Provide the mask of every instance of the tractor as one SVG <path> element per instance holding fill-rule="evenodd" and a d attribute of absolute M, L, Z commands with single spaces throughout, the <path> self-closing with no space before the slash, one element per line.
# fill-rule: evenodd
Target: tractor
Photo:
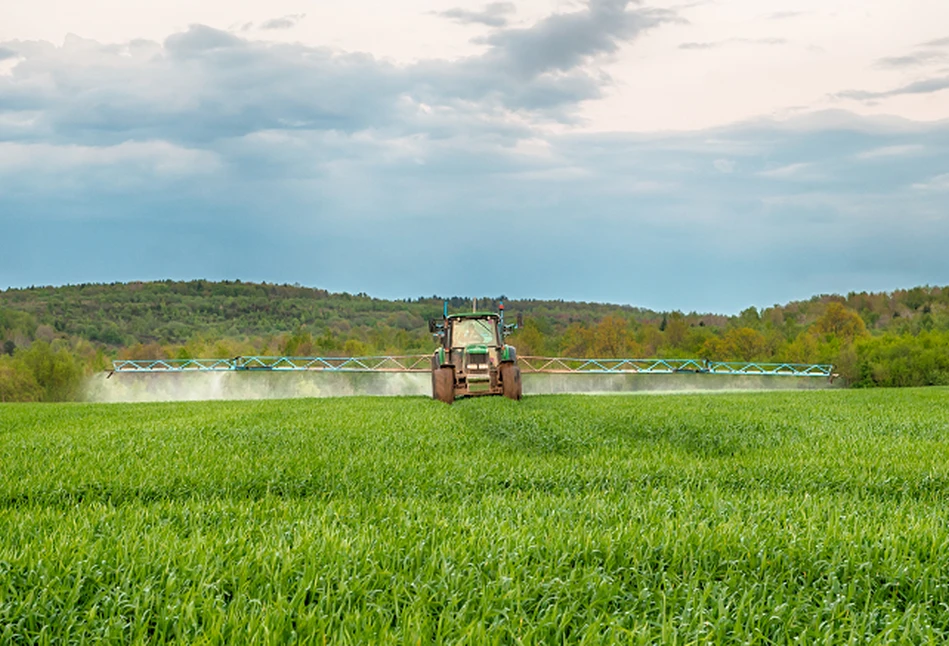
<path fill-rule="evenodd" d="M 496 313 L 476 312 L 448 315 L 446 302 L 442 319 L 431 319 L 429 329 L 441 345 L 432 356 L 432 382 L 433 398 L 451 404 L 456 398 L 487 395 L 502 395 L 510 399 L 519 400 L 522 395 L 521 374 L 517 364 L 515 347 L 504 344 L 504 335 L 518 326 L 514 324 L 504 325 L 503 302 Z"/>

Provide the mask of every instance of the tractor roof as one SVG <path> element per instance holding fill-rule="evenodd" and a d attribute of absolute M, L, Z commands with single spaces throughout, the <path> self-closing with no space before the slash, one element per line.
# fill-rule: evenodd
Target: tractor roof
<path fill-rule="evenodd" d="M 447 317 L 450 319 L 469 319 L 473 318 L 477 319 L 490 318 L 499 318 L 499 314 L 492 312 L 470 312 L 468 313 L 452 314 Z"/>

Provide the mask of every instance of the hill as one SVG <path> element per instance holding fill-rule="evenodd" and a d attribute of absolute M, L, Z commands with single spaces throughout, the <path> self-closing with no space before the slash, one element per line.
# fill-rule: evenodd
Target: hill
<path fill-rule="evenodd" d="M 6 290 L 0 293 L 0 312 L 7 312 L 0 320 L 0 338 L 27 341 L 36 337 L 37 329 L 41 337 L 59 336 L 76 337 L 115 348 L 144 344 L 184 344 L 198 335 L 209 339 L 239 339 L 264 338 L 305 329 L 317 336 L 328 335 L 336 339 L 358 339 L 380 350 L 389 349 L 430 349 L 426 320 L 441 313 L 443 297 L 436 296 L 402 300 L 383 300 L 362 294 L 335 293 L 303 286 L 196 280 L 187 282 L 167 281 L 77 285 Z M 575 323 L 589 325 L 612 313 L 635 321 L 657 317 L 655 313 L 627 306 L 586 303 L 529 300 L 509 302 L 510 309 L 563 327 Z M 452 312 L 470 307 L 471 297 L 447 297 Z M 493 310 L 503 296 L 479 299 L 480 307 Z"/>
<path fill-rule="evenodd" d="M 7 358 L 0 360 L 0 399 L 22 399 L 25 388 L 29 399 L 67 397 L 68 387 L 49 388 L 49 378 L 36 373 L 63 373 L 68 383 L 73 375 L 108 368 L 110 358 L 150 358 L 264 355 L 328 356 L 425 353 L 433 347 L 426 320 L 441 313 L 443 297 L 390 300 L 292 285 L 195 280 L 186 282 L 166 281 L 36 287 L 0 291 L 0 346 Z M 928 286 L 890 292 L 825 295 L 764 309 L 749 308 L 734 317 L 704 313 L 660 312 L 624 305 L 562 301 L 506 300 L 508 313 L 523 315 L 525 325 L 511 337 L 522 354 L 586 357 L 693 357 L 717 360 L 776 361 L 833 363 L 855 385 L 920 385 L 949 382 L 949 288 Z M 452 312 L 470 307 L 470 297 L 448 297 Z M 481 309 L 494 309 L 502 296 L 479 298 Z M 75 366 L 67 370 L 56 362 L 69 359 Z"/>

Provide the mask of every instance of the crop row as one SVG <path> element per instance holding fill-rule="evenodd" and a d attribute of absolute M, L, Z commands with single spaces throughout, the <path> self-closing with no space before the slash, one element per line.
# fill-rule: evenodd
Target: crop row
<path fill-rule="evenodd" d="M 296 642 L 638 643 L 943 642 L 949 634 L 949 526 L 944 505 L 949 493 L 949 421 L 943 388 L 922 390 L 597 397 L 569 396 L 469 400 L 448 407 L 422 398 L 314 400 L 136 405 L 13 405 L 0 409 L 0 642 Z"/>

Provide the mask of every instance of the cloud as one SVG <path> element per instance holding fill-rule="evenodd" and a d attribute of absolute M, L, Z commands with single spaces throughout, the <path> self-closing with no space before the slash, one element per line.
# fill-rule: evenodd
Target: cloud
<path fill-rule="evenodd" d="M 938 282 L 945 270 L 940 251 L 949 242 L 942 174 L 949 165 L 949 124 L 858 116 L 842 110 L 804 114 L 785 121 L 766 117 L 703 131 L 675 133 L 590 133 L 568 128 L 580 102 L 600 95 L 610 82 L 597 66 L 652 27 L 677 17 L 619 2 L 599 2 L 525 26 L 492 29 L 477 56 L 398 65 L 363 54 L 295 44 L 265 43 L 197 25 L 160 42 L 105 44 L 70 36 L 61 47 L 46 43 L 0 43 L 18 54 L 16 74 L 0 77 L 0 214 L 4 239 L 17 240 L 0 252 L 0 285 L 197 276 L 295 282 L 395 298 L 425 292 L 484 293 L 629 302 L 666 309 L 738 309 L 830 291 Z M 462 239 L 472 227 L 504 233 L 514 246 L 485 245 L 485 265 L 504 265 L 505 272 L 432 272 L 430 254 L 420 253 L 436 234 L 442 240 Z M 654 282 L 603 280 L 603 276 L 655 275 Z M 595 249 L 596 263 L 556 262 Z M 668 250 L 674 247 L 681 262 L 668 265 Z"/>
<path fill-rule="evenodd" d="M 462 24 L 482 24 L 491 27 L 505 27 L 508 23 L 508 16 L 516 12 L 516 6 L 511 2 L 494 2 L 487 4 L 482 11 L 472 11 L 459 8 L 455 8 L 435 13 L 441 16 Z"/>
<path fill-rule="evenodd" d="M 628 0 L 591 0 L 586 8 L 576 12 L 550 15 L 527 28 L 510 28 L 496 31 L 475 41 L 489 46 L 490 50 L 485 57 L 485 62 L 502 67 L 523 78 L 535 77 L 547 73 L 564 73 L 576 68 L 598 56 L 614 54 L 624 42 L 631 40 L 643 32 L 664 23 L 679 20 L 673 11 L 647 8 L 635 10 L 627 10 Z"/>
<path fill-rule="evenodd" d="M 454 61 L 428 60 L 400 66 L 360 53 L 347 53 L 319 47 L 261 42 L 202 25 L 193 25 L 159 43 L 140 41 L 110 45 L 70 36 L 61 48 L 45 43 L 1 43 L 0 47 L 17 50 L 22 57 L 16 77 L 0 74 L 0 112 L 35 112 L 31 135 L 82 144 L 162 138 L 183 145 L 244 135 L 261 130 L 337 130 L 349 133 L 378 128 L 397 134 L 493 130 L 505 138 L 536 123 L 554 121 L 572 123 L 580 102 L 599 97 L 610 81 L 596 63 L 648 29 L 677 18 L 672 12 L 628 7 L 624 0 L 593 0 L 581 10 L 549 16 L 528 27 L 496 29 L 484 39 L 484 53 Z M 22 128 L 17 137 L 30 137 Z"/>
<path fill-rule="evenodd" d="M 16 207 L 4 208 L 4 199 L 0 199 L 0 212 L 7 212 L 0 220 L 22 214 L 27 203 L 40 208 L 39 220 L 110 220 L 121 219 L 152 201 L 155 195 L 178 196 L 182 201 L 201 191 L 201 182 L 219 175 L 223 169 L 221 157 L 215 151 L 185 148 L 162 141 L 127 142 L 115 145 L 91 146 L 70 144 L 62 145 L 0 141 L 0 181 L 3 185 L 7 205 L 14 203 Z M 107 208 L 103 205 L 110 200 L 118 200 L 117 208 Z M 120 205 L 124 199 L 126 209 Z"/>
<path fill-rule="evenodd" d="M 787 44 L 788 40 L 781 38 L 732 38 L 724 40 L 709 42 L 686 42 L 679 45 L 679 49 L 690 50 L 704 50 L 718 48 L 733 44 L 773 45 L 782 45 Z"/>
<path fill-rule="evenodd" d="M 937 51 L 924 51 L 902 56 L 880 58 L 876 61 L 876 65 L 880 67 L 889 67 L 894 68 L 924 65 L 949 60 L 949 53 Z"/>
<path fill-rule="evenodd" d="M 839 98 L 850 99 L 862 101 L 868 101 L 902 95 L 923 94 L 935 93 L 944 90 L 949 89 L 949 76 L 922 80 L 889 90 L 881 91 L 872 91 L 850 90 L 837 93 L 835 96 Z"/>
<path fill-rule="evenodd" d="M 722 46 L 723 42 L 714 43 L 710 42 L 686 42 L 680 44 L 677 48 L 688 50 L 699 50 L 710 49 Z"/>
<path fill-rule="evenodd" d="M 0 111 L 34 111 L 33 137 L 84 144 L 160 138 L 183 144 L 237 136 L 263 129 L 304 128 L 353 130 L 388 126 L 396 117 L 399 96 L 411 89 L 403 71 L 363 55 L 338 54 L 325 49 L 257 43 L 204 26 L 193 26 L 186 31 L 169 37 L 162 44 L 137 42 L 118 48 L 69 38 L 62 48 L 38 47 L 24 53 L 16 77 L 0 77 Z"/>
<path fill-rule="evenodd" d="M 855 155 L 855 158 L 861 160 L 875 160 L 883 158 L 902 157 L 921 154 L 927 149 L 923 144 L 905 144 L 880 147 L 860 152 Z"/>
<path fill-rule="evenodd" d="M 913 184 L 912 188 L 919 191 L 930 192 L 949 192 L 949 173 L 945 173 L 934 177 L 926 181 Z"/>
<path fill-rule="evenodd" d="M 892 115 L 883 114 L 877 115 L 866 115 L 856 118 L 852 112 L 841 109 L 826 109 L 812 112 L 802 112 L 786 120 L 774 121 L 770 119 L 761 119 L 762 124 L 770 124 L 769 127 L 796 132 L 824 132 L 853 131 L 868 135 L 878 135 L 885 133 L 892 135 L 916 136 L 930 128 L 928 122 L 920 122 Z"/>
<path fill-rule="evenodd" d="M 774 179 L 801 180 L 811 180 L 821 178 L 814 171 L 814 164 L 809 162 L 797 162 L 766 170 L 760 171 L 758 174 L 762 177 Z"/>
<path fill-rule="evenodd" d="M 941 38 L 916 45 L 916 51 L 909 54 L 899 56 L 885 57 L 877 60 L 875 64 L 879 67 L 890 68 L 901 68 L 940 63 L 949 60 L 949 52 L 939 50 L 943 47 L 949 47 L 949 38 Z"/>
<path fill-rule="evenodd" d="M 802 11 L 778 11 L 780 12 L 775 12 L 768 15 L 765 18 L 769 20 L 783 20 L 802 16 L 807 14 L 810 12 Z"/>
<path fill-rule="evenodd" d="M 82 170 L 97 166 L 115 166 L 128 168 L 132 165 L 147 167 L 150 172 L 167 175 L 211 172 L 219 168 L 219 162 L 216 155 L 207 151 L 188 149 L 161 141 L 127 142 L 111 146 L 54 145 L 43 143 L 0 142 L 0 174 L 7 174 L 55 170 L 62 171 Z"/>
<path fill-rule="evenodd" d="M 260 28 L 264 30 L 285 29 L 290 29 L 306 18 L 306 14 L 304 12 L 299 14 L 291 14 L 278 18 L 268 20 L 260 24 Z"/>
<path fill-rule="evenodd" d="M 838 113 L 834 119 L 760 120 L 694 133 L 541 135 L 513 148 L 491 137 L 394 137 L 378 130 L 353 133 L 292 130 L 258 132 L 230 141 L 205 144 L 221 161 L 189 186 L 112 195 L 91 185 L 65 192 L 63 186 L 84 164 L 56 174 L 54 190 L 36 185 L 16 203 L 8 192 L 0 197 L 0 213 L 9 214 L 3 230 L 28 248 L 43 241 L 43 263 L 17 248 L 0 258 L 0 280 L 54 282 L 124 278 L 122 267 L 133 267 L 137 277 L 206 276 L 298 282 L 383 296 L 418 294 L 423 284 L 448 293 L 495 291 L 526 296 L 620 301 L 667 309 L 731 310 L 823 292 L 868 289 L 890 279 L 889 287 L 936 281 L 942 257 L 934 251 L 949 238 L 946 225 L 928 223 L 924 240 L 910 236 L 939 204 L 944 193 L 910 188 L 932 179 L 932 165 L 949 161 L 948 126 L 920 125 L 914 129 Z M 432 273 L 429 260 L 413 253 L 436 229 L 446 240 L 462 234 L 474 221 L 487 230 L 500 228 L 519 245 L 517 253 L 486 247 L 485 262 L 504 262 L 504 276 Z M 855 153 L 887 147 L 923 144 L 933 146 L 933 158 L 880 156 L 878 164 L 853 164 Z M 661 262 L 673 244 L 681 261 L 647 285 L 602 280 L 602 275 L 640 275 Z M 794 164 L 819 168 L 826 177 L 819 189 L 758 174 L 771 171 L 791 177 Z M 598 250 L 595 264 L 557 263 L 549 260 L 590 248 Z M 136 173 L 136 166 L 117 154 L 114 160 L 116 178 Z M 97 245 L 110 248 L 109 263 L 100 263 L 82 250 Z M 132 185 L 135 190 L 163 183 L 153 179 Z M 734 173 L 722 173 L 723 162 L 735 162 Z M 103 188 L 110 178 L 104 172 L 97 177 Z"/>
<path fill-rule="evenodd" d="M 187 31 L 169 36 L 164 43 L 164 49 L 174 56 L 187 57 L 198 56 L 218 50 L 232 50 L 250 46 L 249 42 L 233 34 L 202 25 L 198 24 L 191 26 Z M 90 46 L 97 48 L 101 51 L 106 51 L 93 42 Z"/>
<path fill-rule="evenodd" d="M 0 47 L 0 61 L 16 58 L 18 56 L 17 52 L 11 49 L 4 47 Z"/>
<path fill-rule="evenodd" d="M 22 60 L 20 56 L 11 50 L 5 50 L 12 55 L 5 55 L 4 51 L 0 50 L 0 76 L 12 76 L 14 70 Z"/>

